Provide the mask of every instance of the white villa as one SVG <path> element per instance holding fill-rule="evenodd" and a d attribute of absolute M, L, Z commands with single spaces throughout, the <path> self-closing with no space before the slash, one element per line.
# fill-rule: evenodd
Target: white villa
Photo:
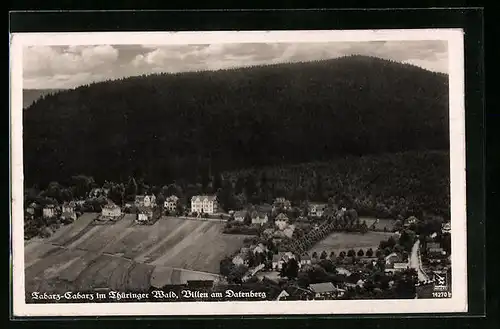
<path fill-rule="evenodd" d="M 137 195 L 135 199 L 135 205 L 138 207 L 155 207 L 156 205 L 156 199 L 155 195 Z"/>
<path fill-rule="evenodd" d="M 76 203 L 72 201 L 68 203 L 64 203 L 62 207 L 62 212 L 65 213 L 69 213 L 74 212 L 76 207 Z"/>
<path fill-rule="evenodd" d="M 164 203 L 164 209 L 170 211 L 176 211 L 178 203 L 179 198 L 175 195 L 172 195 L 166 199 Z"/>
<path fill-rule="evenodd" d="M 140 207 L 137 214 L 137 221 L 142 222 L 144 222 L 150 220 L 153 216 L 153 212 L 151 208 L 149 207 Z"/>
<path fill-rule="evenodd" d="M 218 203 L 217 196 L 213 195 L 196 195 L 198 196 L 193 196 L 191 199 L 191 212 L 211 214 L 216 213 L 218 210 Z"/>
<path fill-rule="evenodd" d="M 76 220 L 77 216 L 76 215 L 75 209 L 76 207 L 76 203 L 72 201 L 72 202 L 67 203 L 63 204 L 62 208 L 62 212 L 61 216 L 64 218 L 69 219 Z"/>
<path fill-rule="evenodd" d="M 54 205 L 50 204 L 50 205 L 45 206 L 42 211 L 44 219 L 45 218 L 50 218 L 55 216 L 56 212 L 56 208 Z"/>
<path fill-rule="evenodd" d="M 120 207 L 114 204 L 108 204 L 104 206 L 103 205 L 101 215 L 104 217 L 110 217 L 115 218 L 121 216 L 122 212 Z"/>

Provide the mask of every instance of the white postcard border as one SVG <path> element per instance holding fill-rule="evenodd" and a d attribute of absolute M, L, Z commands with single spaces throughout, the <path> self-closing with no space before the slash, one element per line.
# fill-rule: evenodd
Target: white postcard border
<path fill-rule="evenodd" d="M 465 152 L 464 58 L 463 30 L 459 29 L 412 29 L 405 30 L 279 31 L 228 31 L 206 32 L 102 32 L 80 33 L 27 33 L 11 34 L 10 56 L 11 88 L 11 219 L 13 316 L 95 316 L 118 315 L 143 316 L 156 315 L 267 315 L 318 314 L 367 314 L 467 312 L 467 262 Z M 290 42 L 306 42 L 311 43 L 353 41 L 386 41 L 391 40 L 405 41 L 416 40 L 447 40 L 449 61 L 450 151 L 452 238 L 452 298 L 438 299 L 391 300 L 337 300 L 325 301 L 193 302 L 117 303 L 56 304 L 25 304 L 23 201 L 22 88 L 23 80 L 22 61 L 23 47 L 31 45 L 54 45 L 143 44 L 184 44 Z"/>

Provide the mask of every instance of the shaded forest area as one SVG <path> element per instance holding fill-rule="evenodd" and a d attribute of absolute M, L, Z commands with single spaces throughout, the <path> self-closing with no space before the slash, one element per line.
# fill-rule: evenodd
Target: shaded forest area
<path fill-rule="evenodd" d="M 413 151 L 402 153 L 374 155 L 358 157 L 351 156 L 343 157 L 327 162 L 317 162 L 286 166 L 277 166 L 227 172 L 223 173 L 223 182 L 232 182 L 233 190 L 226 192 L 227 185 L 223 183 L 219 198 L 223 204 L 228 202 L 227 195 L 236 195 L 238 200 L 244 198 L 246 202 L 257 204 L 265 202 L 271 203 L 274 197 L 286 197 L 298 206 L 305 200 L 327 203 L 331 197 L 338 207 L 355 208 L 360 216 L 373 216 L 378 218 L 405 219 L 412 215 L 421 218 L 436 215 L 449 219 L 450 203 L 450 194 L 449 151 Z M 231 207 L 239 202 L 232 203 L 230 198 Z"/>
<path fill-rule="evenodd" d="M 449 149 L 448 126 L 448 84 L 446 75 L 430 72 L 413 66 L 370 57 L 352 56 L 338 59 L 305 63 L 282 64 L 217 71 L 142 76 L 98 83 L 43 96 L 24 111 L 24 159 L 26 185 L 39 184 L 42 188 L 51 181 L 63 182 L 78 173 L 92 176 L 98 181 L 126 181 L 129 176 L 141 177 L 155 185 L 168 184 L 174 180 L 199 181 L 218 172 L 247 168 L 332 160 L 340 156 L 391 153 L 408 151 L 445 150 Z M 405 180 L 412 180 L 417 165 L 410 163 L 407 171 L 401 172 L 389 167 L 385 169 L 398 177 L 408 174 Z M 329 176 L 334 182 L 338 182 L 337 176 Z M 429 179 L 440 179 L 432 174 Z M 341 176 L 348 180 L 353 176 Z"/>

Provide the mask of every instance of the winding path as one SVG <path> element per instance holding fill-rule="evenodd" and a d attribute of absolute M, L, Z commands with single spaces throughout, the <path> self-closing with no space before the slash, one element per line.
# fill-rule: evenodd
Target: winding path
<path fill-rule="evenodd" d="M 418 276 L 418 280 L 421 281 L 425 282 L 429 281 L 429 278 L 425 272 L 423 271 L 420 256 L 420 242 L 418 239 L 413 246 L 412 249 L 410 260 L 410 267 L 415 269 L 417 272 Z"/>

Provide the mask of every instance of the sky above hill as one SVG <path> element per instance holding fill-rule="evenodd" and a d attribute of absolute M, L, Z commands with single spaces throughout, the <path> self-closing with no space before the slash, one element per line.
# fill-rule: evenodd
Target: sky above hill
<path fill-rule="evenodd" d="M 418 66 L 431 71 L 448 73 L 448 54 L 446 41 L 391 41 L 357 42 L 303 43 L 254 43 L 191 45 L 110 45 L 78 46 L 30 46 L 23 49 L 23 89 L 67 89 L 90 83 L 138 75 L 164 72 L 169 73 L 221 69 L 259 65 L 329 59 L 355 54 L 373 56 Z"/>

